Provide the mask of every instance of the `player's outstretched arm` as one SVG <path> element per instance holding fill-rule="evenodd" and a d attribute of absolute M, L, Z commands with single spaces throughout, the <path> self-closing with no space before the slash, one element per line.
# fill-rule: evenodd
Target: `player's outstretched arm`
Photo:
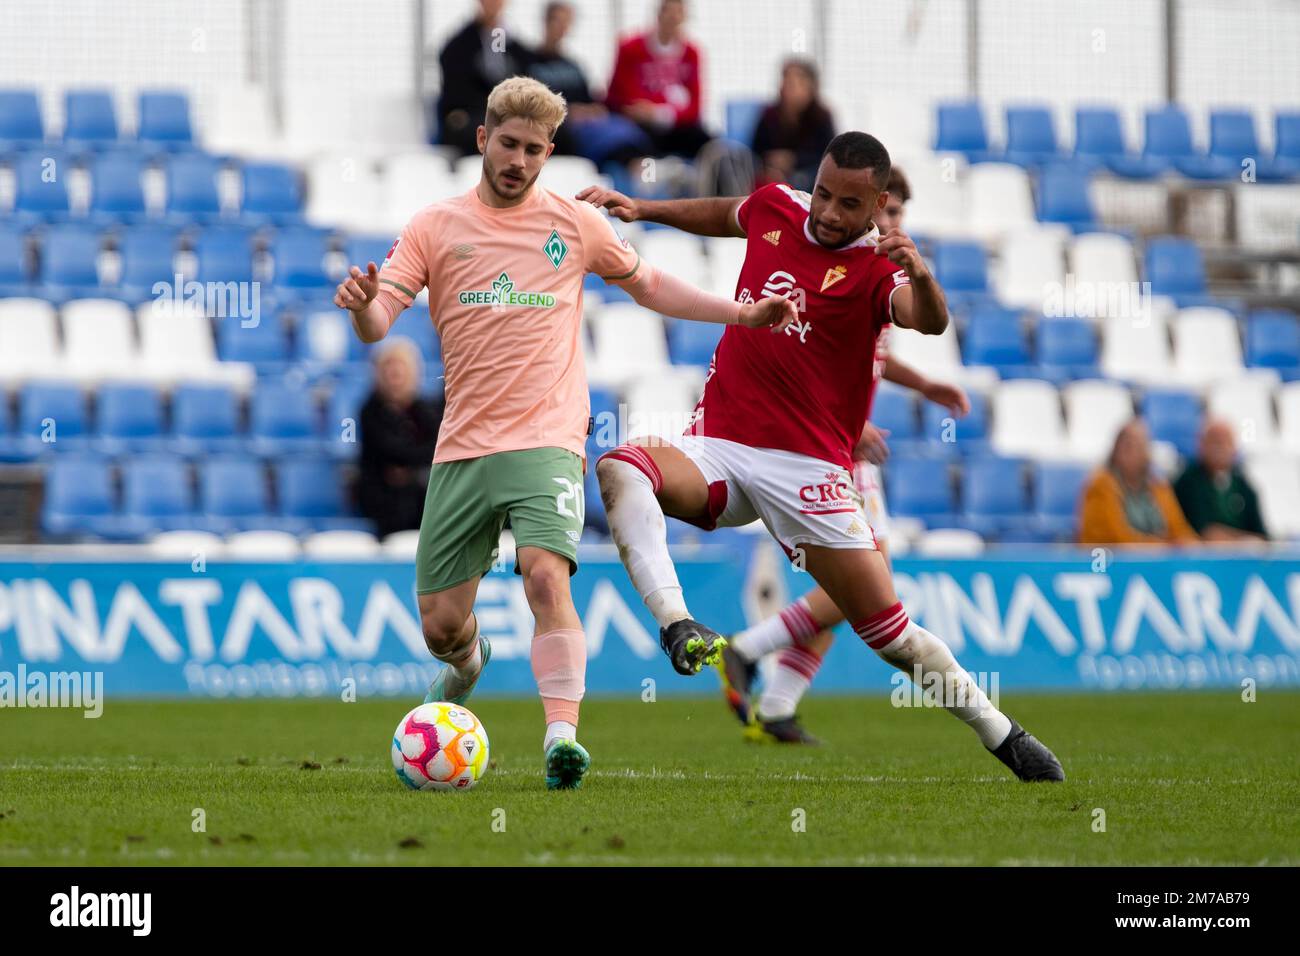
<path fill-rule="evenodd" d="M 945 407 L 956 416 L 963 416 L 970 411 L 969 397 L 960 386 L 931 380 L 913 367 L 897 359 L 891 355 L 887 355 L 882 375 L 885 380 L 916 391 L 935 404 Z"/>
<path fill-rule="evenodd" d="M 948 323 L 948 312 L 944 293 L 911 240 L 902 230 L 894 228 L 876 246 L 876 253 L 899 265 L 911 280 L 909 285 L 901 286 L 894 292 L 892 300 L 893 320 L 896 325 L 929 334 L 940 334 L 946 330 Z"/>
<path fill-rule="evenodd" d="M 333 300 L 335 305 L 350 312 L 354 330 L 361 340 L 368 343 L 379 341 L 386 335 L 392 323 L 403 307 L 396 297 L 389 294 L 379 297 L 378 267 L 372 260 L 364 273 L 357 265 L 351 266 L 348 277 L 338 286 Z"/>
<path fill-rule="evenodd" d="M 687 320 L 727 324 L 738 324 L 753 328 L 769 328 L 774 332 L 784 331 L 798 316 L 795 302 L 784 297 L 769 296 L 757 302 L 742 303 L 708 293 L 643 261 L 634 276 L 619 283 L 640 305 L 664 315 Z"/>
<path fill-rule="evenodd" d="M 736 220 L 736 210 L 746 197 L 722 197 L 668 200 L 634 199 L 614 190 L 598 186 L 591 186 L 578 193 L 575 198 L 607 211 L 624 222 L 647 221 L 661 223 L 697 235 L 723 237 L 745 237 Z"/>

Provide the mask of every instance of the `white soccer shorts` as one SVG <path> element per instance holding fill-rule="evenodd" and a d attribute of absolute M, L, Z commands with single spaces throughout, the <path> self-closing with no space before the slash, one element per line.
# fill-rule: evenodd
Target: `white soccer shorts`
<path fill-rule="evenodd" d="M 882 477 L 878 466 L 867 461 L 855 461 L 853 471 L 854 484 L 864 499 L 866 513 L 877 542 L 887 542 L 890 532 L 890 522 L 885 500 Z"/>

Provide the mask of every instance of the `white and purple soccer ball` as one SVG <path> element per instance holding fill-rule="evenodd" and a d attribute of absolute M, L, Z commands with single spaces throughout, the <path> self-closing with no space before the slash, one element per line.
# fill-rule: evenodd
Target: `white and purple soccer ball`
<path fill-rule="evenodd" d="M 466 708 L 450 703 L 438 702 L 419 705 L 404 716 L 394 732 L 391 752 L 395 774 L 408 787 L 419 790 L 466 790 L 472 788 L 487 770 L 489 755 L 489 742 L 486 732 L 478 718 Z"/>

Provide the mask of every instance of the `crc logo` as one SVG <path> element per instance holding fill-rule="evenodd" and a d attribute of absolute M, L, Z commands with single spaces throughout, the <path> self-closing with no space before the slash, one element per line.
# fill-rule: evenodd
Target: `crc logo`
<path fill-rule="evenodd" d="M 805 289 L 796 285 L 796 280 L 790 273 L 778 270 L 772 273 L 766 281 L 761 291 L 762 296 L 784 296 L 795 302 L 798 313 L 802 314 L 807 312 Z M 810 320 L 798 318 L 784 330 L 786 335 L 797 335 L 801 343 L 806 342 L 806 337 L 811 328 Z M 747 289 L 742 292 L 742 302 L 748 293 Z"/>
<path fill-rule="evenodd" d="M 860 498 L 850 484 L 846 475 L 835 472 L 825 473 L 826 482 L 808 484 L 801 487 L 798 492 L 804 513 L 816 513 L 854 510 Z"/>

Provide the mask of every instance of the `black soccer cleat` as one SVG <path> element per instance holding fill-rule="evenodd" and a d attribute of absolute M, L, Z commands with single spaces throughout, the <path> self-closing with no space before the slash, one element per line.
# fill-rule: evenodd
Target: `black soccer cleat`
<path fill-rule="evenodd" d="M 806 731 L 799 722 L 797 715 L 773 720 L 765 720 L 759 717 L 753 725 L 747 728 L 744 734 L 745 738 L 751 742 L 764 743 L 800 744 L 811 746 L 820 746 L 820 740 Z"/>
<path fill-rule="evenodd" d="M 725 700 L 742 724 L 748 726 L 753 722 L 754 716 L 750 701 L 750 695 L 757 673 L 757 665 L 747 660 L 730 645 L 723 649 L 716 666 L 722 685 Z"/>
<path fill-rule="evenodd" d="M 1048 748 L 1010 717 L 1011 730 L 1006 740 L 991 752 L 1023 782 L 1062 782 L 1065 778 L 1062 766 L 1057 758 Z"/>
<path fill-rule="evenodd" d="M 724 637 L 690 618 L 676 621 L 660 631 L 661 646 L 668 655 L 675 670 L 682 675 L 691 676 L 699 672 L 704 665 L 713 665 L 718 661 L 727 642 Z"/>

